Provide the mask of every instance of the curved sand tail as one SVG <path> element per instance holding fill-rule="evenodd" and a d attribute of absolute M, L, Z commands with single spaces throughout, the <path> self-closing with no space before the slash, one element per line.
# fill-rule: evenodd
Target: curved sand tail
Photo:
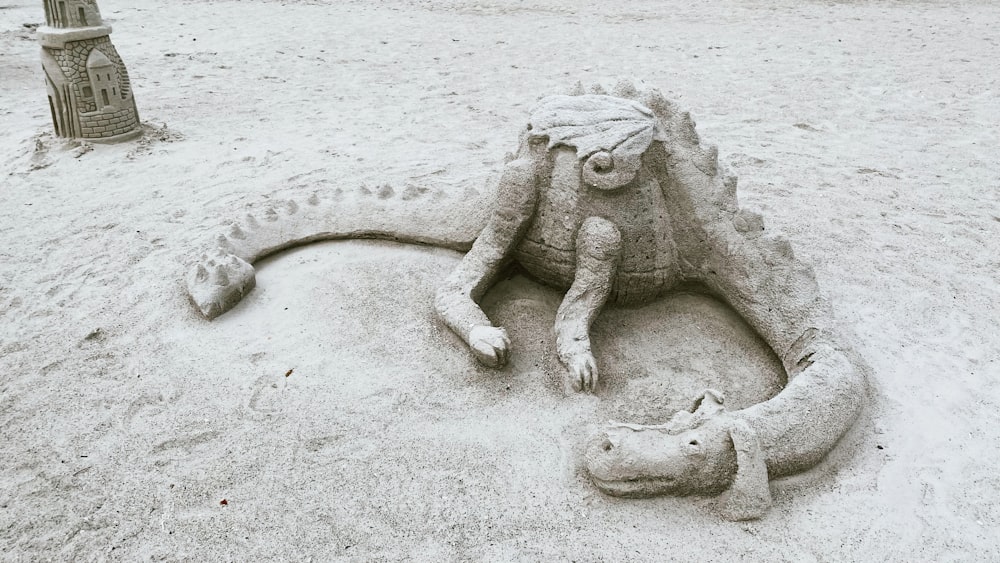
<path fill-rule="evenodd" d="M 231 309 L 255 284 L 253 262 L 284 249 L 322 240 L 377 239 L 429 245 L 463 251 L 467 251 L 487 221 L 490 207 L 482 196 L 470 189 L 456 197 L 437 190 L 409 187 L 399 193 L 386 185 L 372 190 L 364 187 L 347 191 L 339 189 L 323 193 L 315 192 L 303 201 L 288 200 L 245 218 L 217 236 L 188 274 L 187 287 L 192 301 L 206 318 L 212 319 Z"/>

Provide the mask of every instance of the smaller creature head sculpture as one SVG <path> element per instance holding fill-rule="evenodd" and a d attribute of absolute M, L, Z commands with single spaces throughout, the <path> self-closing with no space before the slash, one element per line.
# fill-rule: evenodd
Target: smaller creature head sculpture
<path fill-rule="evenodd" d="M 654 426 L 609 423 L 591 439 L 586 452 L 587 470 L 598 489 L 609 495 L 625 497 L 647 497 L 660 495 L 717 494 L 729 488 L 722 503 L 722 514 L 733 521 L 760 517 L 770 505 L 767 467 L 755 434 L 745 422 L 731 416 L 724 410 L 722 394 L 710 390 L 696 401 L 692 409 L 678 412 L 666 424 Z"/>

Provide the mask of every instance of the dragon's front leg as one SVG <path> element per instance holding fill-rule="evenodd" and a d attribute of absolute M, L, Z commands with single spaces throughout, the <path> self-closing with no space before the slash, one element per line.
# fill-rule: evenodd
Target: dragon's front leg
<path fill-rule="evenodd" d="M 537 188 L 531 160 L 517 160 L 507 164 L 498 189 L 497 210 L 459 265 L 437 292 L 435 307 L 439 318 L 467 343 L 477 360 L 490 367 L 499 367 L 507 363 L 509 355 L 509 340 L 503 328 L 494 326 L 479 306 L 478 301 L 493 283 L 497 275 L 509 261 L 512 252 L 527 230 L 534 215 L 537 198 Z"/>
<path fill-rule="evenodd" d="M 609 297 L 619 260 L 621 248 L 621 234 L 614 224 L 604 218 L 590 217 L 582 223 L 576 239 L 576 270 L 574 280 L 557 313 L 555 327 L 557 352 L 560 359 L 569 371 L 570 383 L 575 390 L 595 391 L 598 381 L 598 372 L 591 348 L 589 333 L 592 322 Z"/>

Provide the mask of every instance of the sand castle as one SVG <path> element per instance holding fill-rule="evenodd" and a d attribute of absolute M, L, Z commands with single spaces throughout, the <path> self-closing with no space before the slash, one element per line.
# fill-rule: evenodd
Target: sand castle
<path fill-rule="evenodd" d="M 863 373 L 852 364 L 834 327 L 811 268 L 796 258 L 787 239 L 765 232 L 762 216 L 738 206 L 735 180 L 718 161 L 718 148 L 702 144 L 691 117 L 655 91 L 622 80 L 609 95 L 601 86 L 543 98 L 530 115 L 515 155 L 506 165 L 487 222 L 461 219 L 479 215 L 456 202 L 446 218 L 418 192 L 397 195 L 390 189 L 309 198 L 232 226 L 194 266 L 188 280 L 189 295 L 202 313 L 209 319 L 224 312 L 254 287 L 253 261 L 284 248 L 323 239 L 378 238 L 469 250 L 462 262 L 438 290 L 435 306 L 439 318 L 465 342 L 473 356 L 484 365 L 498 367 L 508 362 L 511 344 L 504 329 L 491 323 L 478 302 L 508 264 L 515 261 L 539 280 L 566 291 L 555 322 L 556 351 L 572 387 L 579 391 L 596 391 L 599 380 L 590 338 L 591 323 L 606 303 L 633 304 L 647 302 L 677 287 L 707 291 L 724 300 L 756 330 L 781 360 L 789 381 L 784 389 L 770 400 L 734 412 L 723 408 L 723 393 L 711 390 L 664 425 L 608 424 L 593 437 L 586 453 L 587 470 L 598 489 L 610 495 L 635 497 L 665 494 L 725 494 L 720 511 L 731 520 L 759 518 L 770 507 L 769 478 L 802 471 L 818 463 L 855 422 L 863 403 L 866 385 Z"/>
<path fill-rule="evenodd" d="M 45 75 L 50 110 L 56 134 L 63 137 L 110 143 L 133 138 L 141 132 L 139 118 L 126 68 L 110 39 L 111 27 L 104 24 L 95 0 L 43 0 L 47 25 L 38 29 L 38 37 L 42 47 L 42 64 Z"/>

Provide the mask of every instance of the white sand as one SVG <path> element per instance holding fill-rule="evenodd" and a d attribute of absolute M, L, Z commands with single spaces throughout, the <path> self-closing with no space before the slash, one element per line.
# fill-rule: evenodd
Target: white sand
<path fill-rule="evenodd" d="M 1000 183 L 999 5 L 989 0 L 958 2 L 725 2 L 549 0 L 382 2 L 100 1 L 132 78 L 148 137 L 139 143 L 88 147 L 52 138 L 36 42 L 23 24 L 42 20 L 40 1 L 0 2 L 0 551 L 4 560 L 329 560 L 334 558 L 451 560 L 1000 561 Z M 771 484 L 776 506 L 763 520 L 736 525 L 719 519 L 712 499 L 615 500 L 597 493 L 580 472 L 579 444 L 591 425 L 609 418 L 658 421 L 706 386 L 723 387 L 736 407 L 775 392 L 776 366 L 756 340 L 711 302 L 682 296 L 643 309 L 607 311 L 598 324 L 595 344 L 609 384 L 596 398 L 563 394 L 549 330 L 559 295 L 516 276 L 488 296 L 488 310 L 511 329 L 516 359 L 500 373 L 481 368 L 429 311 L 433 290 L 458 260 L 455 253 L 383 244 L 329 243 L 283 254 L 259 268 L 259 287 L 235 310 L 211 324 L 200 319 L 183 294 L 184 267 L 216 228 L 269 199 L 322 183 L 482 189 L 498 171 L 532 103 L 544 94 L 619 75 L 643 77 L 693 113 L 702 135 L 741 177 L 741 200 L 764 211 L 768 227 L 788 233 L 798 256 L 815 265 L 821 285 L 872 371 L 874 403 L 855 429 L 820 468 Z"/>

